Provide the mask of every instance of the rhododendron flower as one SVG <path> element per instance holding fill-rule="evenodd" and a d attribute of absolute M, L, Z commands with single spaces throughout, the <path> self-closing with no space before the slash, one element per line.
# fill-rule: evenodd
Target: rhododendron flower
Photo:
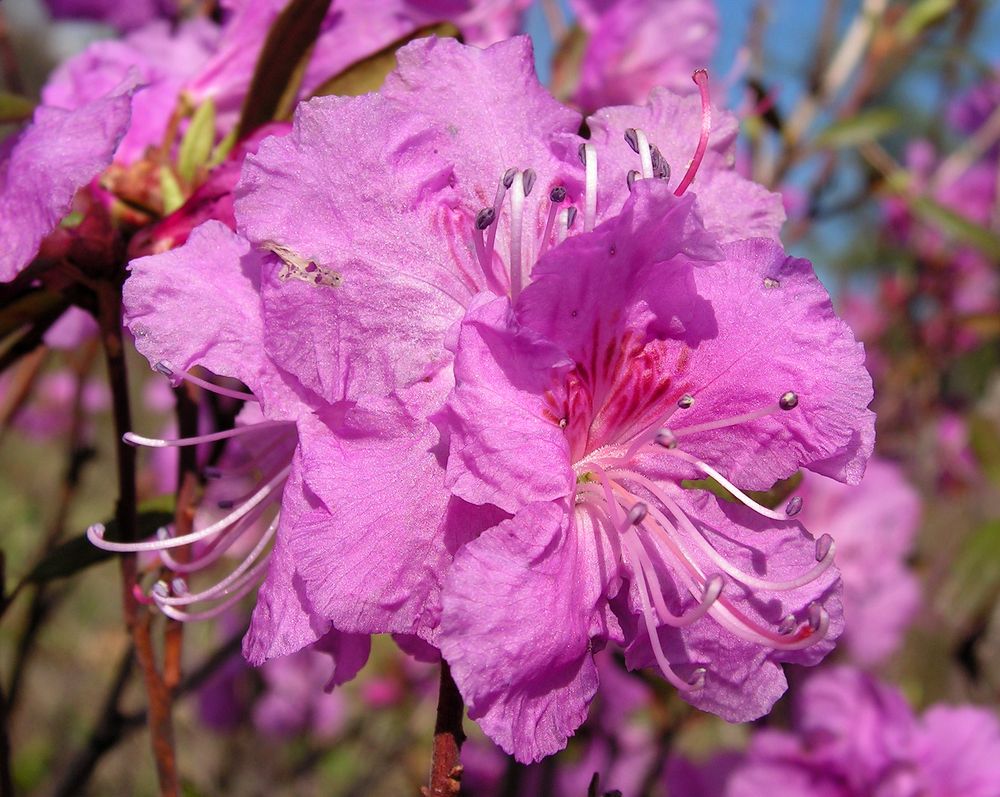
<path fill-rule="evenodd" d="M 124 83 L 116 82 L 108 91 L 99 93 L 93 100 L 71 109 L 45 103 L 36 109 L 32 122 L 23 130 L 0 143 L 0 238 L 4 243 L 0 256 L 0 282 L 10 281 L 35 257 L 40 243 L 70 210 L 77 190 L 88 183 L 108 165 L 129 123 L 132 80 Z"/>
<path fill-rule="evenodd" d="M 897 651 L 920 603 L 920 584 L 906 565 L 906 557 L 910 554 L 921 513 L 920 497 L 895 464 L 876 458 L 869 463 L 863 481 L 854 488 L 813 473 L 807 473 L 796 497 L 803 502 L 799 519 L 806 526 L 829 534 L 837 543 L 837 561 L 844 583 L 845 640 L 851 656 L 858 664 L 876 665 Z"/>
<path fill-rule="evenodd" d="M 1000 792 L 1000 725 L 992 711 L 971 706 L 934 705 L 917 718 L 899 691 L 852 668 L 833 668 L 813 675 L 797 695 L 794 734 L 770 729 L 756 732 L 742 762 L 735 767 L 723 793 L 724 797 L 755 797 L 766 793 L 800 797 L 852 797 L 859 794 L 934 797 L 992 797 Z"/>
<path fill-rule="evenodd" d="M 803 466 L 849 481 L 859 480 L 872 443 L 871 389 L 862 354 L 806 262 L 787 258 L 776 244 L 759 239 L 724 246 L 718 263 L 697 262 L 711 253 L 689 197 L 678 199 L 656 180 L 637 183 L 623 213 L 590 233 L 570 238 L 541 259 L 518 302 L 485 299 L 469 310 L 455 344 L 456 387 L 449 402 L 448 484 L 471 503 L 493 504 L 514 515 L 460 550 L 446 582 L 440 646 L 474 717 L 491 737 L 521 760 L 534 760 L 557 750 L 581 722 L 598 683 L 591 653 L 611 639 L 624 644 L 630 667 L 655 663 L 688 700 L 735 722 L 763 715 L 786 687 L 779 661 L 818 662 L 842 628 L 831 537 L 814 540 L 788 514 L 759 506 L 732 484 L 763 490 Z M 748 506 L 727 505 L 706 494 L 682 489 L 683 480 L 712 476 Z"/>
<path fill-rule="evenodd" d="M 126 3 L 119 0 L 45 0 L 45 4 L 55 19 L 83 19 L 106 23 L 121 30 L 131 30 L 157 19 L 174 17 L 177 12 L 177 3 L 173 0 L 130 0 Z"/>
<path fill-rule="evenodd" d="M 571 0 L 570 4 L 587 38 L 574 101 L 589 112 L 608 105 L 645 102 L 654 88 L 663 87 L 680 94 L 693 91 L 689 75 L 710 63 L 717 43 L 719 21 L 713 0 Z"/>

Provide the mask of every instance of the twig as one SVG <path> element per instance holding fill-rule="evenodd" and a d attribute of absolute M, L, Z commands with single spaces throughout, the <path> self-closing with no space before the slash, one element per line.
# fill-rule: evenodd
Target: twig
<path fill-rule="evenodd" d="M 122 596 L 125 621 L 134 645 L 138 662 L 143 673 L 149 708 L 149 726 L 161 797 L 177 797 L 179 791 L 173 737 L 171 710 L 171 694 L 157 668 L 151 633 L 151 614 L 138 604 L 135 594 L 137 583 L 137 563 L 135 554 L 123 554 L 120 559 L 122 575 Z M 116 518 L 123 541 L 134 541 L 137 537 L 137 502 L 135 478 L 136 450 L 122 440 L 123 436 L 132 427 L 124 346 L 121 324 L 121 298 L 118 286 L 107 281 L 97 284 L 100 330 L 105 351 L 113 401 L 113 414 L 117 439 L 117 461 L 119 496 L 116 508 Z"/>
<path fill-rule="evenodd" d="M 466 738 L 462 726 L 464 710 L 463 699 L 450 673 L 450 666 L 443 659 L 441 663 L 440 685 L 429 787 L 423 790 L 425 797 L 456 797 L 459 793 L 461 784 L 462 768 L 460 761 L 460 749 Z"/>
<path fill-rule="evenodd" d="M 13 780 L 11 768 L 11 754 L 8 725 L 9 713 L 6 697 L 0 686 L 0 797 L 13 797 Z"/>
<path fill-rule="evenodd" d="M 10 37 L 5 12 L 0 7 L 0 58 L 7 88 L 14 94 L 24 94 L 24 85 L 17 59 Z"/>

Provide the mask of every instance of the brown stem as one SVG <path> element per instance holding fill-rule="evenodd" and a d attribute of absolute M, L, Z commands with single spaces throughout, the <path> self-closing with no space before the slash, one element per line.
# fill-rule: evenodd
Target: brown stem
<path fill-rule="evenodd" d="M 20 70 L 17 57 L 13 47 L 4 11 L 0 8 L 0 65 L 4 74 L 7 87 L 13 94 L 24 94 L 24 83 Z"/>
<path fill-rule="evenodd" d="M 137 581 L 137 563 L 135 554 L 125 554 L 120 557 L 122 576 L 122 597 L 125 620 L 144 679 L 149 709 L 149 727 L 159 783 L 161 797 L 176 797 L 179 793 L 171 713 L 171 695 L 157 667 L 151 632 L 151 614 L 140 605 L 135 596 Z M 116 518 L 123 541 L 134 541 L 137 537 L 136 453 L 134 448 L 123 441 L 123 435 L 132 428 L 124 344 L 121 323 L 121 300 L 119 288 L 111 283 L 101 283 L 96 286 L 98 295 L 99 321 L 112 394 L 114 423 L 118 441 L 116 446 L 119 496 L 116 508 Z"/>
<path fill-rule="evenodd" d="M 461 784 L 462 768 L 460 761 L 460 749 L 466 738 L 463 729 L 464 702 L 451 675 L 448 663 L 442 659 L 441 666 L 440 685 L 429 787 L 423 790 L 426 797 L 454 797 L 459 794 Z"/>

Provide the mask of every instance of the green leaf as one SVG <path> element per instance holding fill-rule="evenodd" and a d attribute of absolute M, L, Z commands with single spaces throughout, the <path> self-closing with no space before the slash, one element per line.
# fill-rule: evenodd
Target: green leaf
<path fill-rule="evenodd" d="M 92 545 L 85 534 L 70 539 L 56 547 L 32 569 L 24 580 L 30 583 L 39 583 L 68 577 L 115 556 L 115 554 Z M 173 513 L 157 509 L 141 512 L 138 516 L 138 531 L 140 540 L 156 533 L 157 529 L 173 521 Z M 105 538 L 114 541 L 120 539 L 117 523 L 113 520 L 105 523 Z"/>
<path fill-rule="evenodd" d="M 223 138 L 215 148 L 207 164 L 208 168 L 214 168 L 223 162 L 228 156 L 237 142 L 237 132 L 234 128 Z"/>
<path fill-rule="evenodd" d="M 291 0 L 276 20 L 270 31 L 258 59 L 249 91 L 242 107 L 237 136 L 241 139 L 262 125 L 275 119 L 283 97 L 287 93 L 290 81 L 296 73 L 302 60 L 310 58 L 312 46 L 318 37 L 322 22 L 331 4 L 331 0 Z"/>
<path fill-rule="evenodd" d="M 977 224 L 926 196 L 905 197 L 910 208 L 918 217 L 932 225 L 957 242 L 974 247 L 995 260 L 1000 260 L 1000 238 L 987 228 Z"/>
<path fill-rule="evenodd" d="M 902 122 L 902 115 L 896 110 L 889 108 L 873 108 L 843 120 L 835 122 L 815 137 L 816 146 L 839 148 L 850 147 L 876 140 L 898 128 Z"/>
<path fill-rule="evenodd" d="M 956 6 L 956 0 L 920 0 L 917 2 L 913 2 L 897 23 L 895 31 L 900 40 L 904 43 L 909 43 L 922 33 L 925 29 L 939 21 L 949 13 Z"/>
<path fill-rule="evenodd" d="M 169 166 L 165 165 L 160 168 L 160 183 L 162 198 L 164 215 L 168 215 L 182 206 L 185 201 L 184 193 L 177 179 L 172 170 Z"/>
<path fill-rule="evenodd" d="M 982 526 L 964 541 L 950 570 L 950 577 L 937 595 L 943 612 L 954 619 L 957 625 L 968 623 L 991 608 L 1000 591 L 1000 520 L 993 520 Z"/>
<path fill-rule="evenodd" d="M 209 99 L 200 105 L 193 115 L 179 147 L 177 169 L 182 180 L 190 186 L 198 170 L 207 163 L 212 152 L 216 134 L 216 109 L 213 101 Z"/>
<path fill-rule="evenodd" d="M 31 118 L 35 108 L 35 103 L 25 97 L 12 93 L 0 91 L 0 124 L 18 123 Z"/>
<path fill-rule="evenodd" d="M 336 95 L 341 96 L 357 96 L 378 90 L 382 85 L 387 75 L 397 67 L 396 51 L 411 41 L 429 36 L 456 37 L 460 32 L 449 22 L 425 27 L 393 43 L 376 53 L 353 64 L 337 75 L 327 80 L 314 91 L 312 96 Z"/>

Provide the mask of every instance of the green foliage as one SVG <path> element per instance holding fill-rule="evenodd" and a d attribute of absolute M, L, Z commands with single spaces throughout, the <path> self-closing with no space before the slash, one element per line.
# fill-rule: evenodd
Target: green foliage
<path fill-rule="evenodd" d="M 821 148 L 842 148 L 851 147 L 876 140 L 898 129 L 904 119 L 898 110 L 884 107 L 870 109 L 831 124 L 816 137 L 815 144 Z"/>
<path fill-rule="evenodd" d="M 193 115 L 180 145 L 177 166 L 178 174 L 183 181 L 190 185 L 193 181 L 199 169 L 207 164 L 211 155 L 216 135 L 216 110 L 213 100 L 207 100 L 199 106 Z"/>

